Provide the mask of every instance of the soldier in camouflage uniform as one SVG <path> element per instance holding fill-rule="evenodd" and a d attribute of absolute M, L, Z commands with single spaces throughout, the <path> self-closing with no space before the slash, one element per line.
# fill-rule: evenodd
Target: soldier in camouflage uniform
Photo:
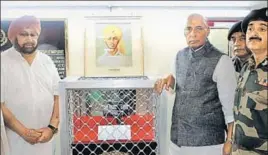
<path fill-rule="evenodd" d="M 267 12 L 267 7 L 262 9 L 256 10 L 251 11 L 249 15 L 245 17 L 242 23 L 242 28 L 245 33 L 246 31 L 246 44 L 253 54 L 253 56 L 249 59 L 248 64 L 243 67 L 240 75 L 238 81 L 238 86 L 236 92 L 234 111 L 234 116 L 235 120 L 234 124 L 233 145 L 233 150 L 232 155 L 268 155 L 267 145 L 268 147 L 268 115 L 267 90 L 268 86 L 267 77 L 268 68 L 267 47 L 267 25 L 268 21 Z"/>

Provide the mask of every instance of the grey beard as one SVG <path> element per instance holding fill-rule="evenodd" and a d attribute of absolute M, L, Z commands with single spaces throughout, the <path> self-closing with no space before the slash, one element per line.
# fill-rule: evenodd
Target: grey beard
<path fill-rule="evenodd" d="M 31 54 L 35 52 L 38 46 L 39 45 L 37 45 L 31 49 L 28 49 L 24 47 L 21 47 L 18 43 L 17 38 L 14 43 L 14 46 L 17 51 L 23 54 Z"/>

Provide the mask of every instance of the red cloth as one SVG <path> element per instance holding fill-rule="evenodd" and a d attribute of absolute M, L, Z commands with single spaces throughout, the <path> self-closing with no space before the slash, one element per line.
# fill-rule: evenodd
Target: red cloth
<path fill-rule="evenodd" d="M 8 30 L 8 39 L 13 43 L 16 37 L 23 29 L 28 28 L 33 29 L 36 33 L 40 34 L 41 28 L 40 20 L 33 16 L 23 16 L 19 18 L 11 22 L 11 23 Z"/>
<path fill-rule="evenodd" d="M 98 140 L 98 127 L 104 125 L 116 125 L 117 123 L 115 119 L 116 118 L 111 117 L 97 116 L 80 116 L 82 117 L 73 116 L 73 124 L 74 122 L 73 132 L 74 136 L 73 143 L 86 143 L 84 144 L 91 143 L 102 143 L 103 141 L 102 140 Z M 152 114 L 148 114 L 144 115 L 130 115 L 130 117 L 123 117 L 122 120 L 123 121 L 125 125 L 131 125 L 131 139 L 129 140 L 109 140 L 105 141 L 106 143 L 110 143 L 119 142 L 123 143 L 131 141 L 132 142 L 141 142 L 139 141 L 150 142 L 155 141 L 156 136 L 155 135 L 155 130 L 154 117 L 156 117 Z"/>

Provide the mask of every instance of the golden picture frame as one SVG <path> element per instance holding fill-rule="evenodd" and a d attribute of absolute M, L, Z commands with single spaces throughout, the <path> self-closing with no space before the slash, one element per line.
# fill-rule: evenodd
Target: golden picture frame
<path fill-rule="evenodd" d="M 143 76 L 144 72 L 144 61 L 143 57 L 142 36 L 141 17 L 135 16 L 92 16 L 86 18 L 85 43 L 85 70 L 84 72 L 86 77 L 115 77 L 138 76 Z"/>

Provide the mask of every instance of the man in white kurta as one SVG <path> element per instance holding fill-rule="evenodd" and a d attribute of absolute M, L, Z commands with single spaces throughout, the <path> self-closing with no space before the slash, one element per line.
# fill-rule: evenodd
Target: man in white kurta
<path fill-rule="evenodd" d="M 11 155 L 53 155 L 53 139 L 47 125 L 51 125 L 52 116 L 54 113 L 53 107 L 54 109 L 55 98 L 58 94 L 58 83 L 60 79 L 56 68 L 51 58 L 35 49 L 35 57 L 30 65 L 27 60 L 14 44 L 14 46 L 1 54 L 1 104 L 4 104 L 16 118 L 16 119 L 28 129 L 33 129 L 44 134 L 50 135 L 48 141 L 39 142 L 39 140 L 33 145 L 28 142 L 18 134 L 7 127 L 6 128 L 7 136 L 11 153 Z M 18 32 L 21 37 L 28 37 L 26 43 L 22 46 L 30 47 L 30 43 L 33 39 L 34 35 L 31 27 L 25 27 L 31 29 L 27 31 Z M 37 130 L 44 128 L 42 132 Z M 25 35 L 29 32 L 28 36 Z M 20 34 L 21 33 L 27 33 L 25 34 Z"/>
<path fill-rule="evenodd" d="M 0 111 L 1 113 L 1 117 L 0 115 L 1 121 L 1 155 L 9 155 L 9 146 L 6 133 L 4 122 L 2 111 L 2 108 Z"/>

